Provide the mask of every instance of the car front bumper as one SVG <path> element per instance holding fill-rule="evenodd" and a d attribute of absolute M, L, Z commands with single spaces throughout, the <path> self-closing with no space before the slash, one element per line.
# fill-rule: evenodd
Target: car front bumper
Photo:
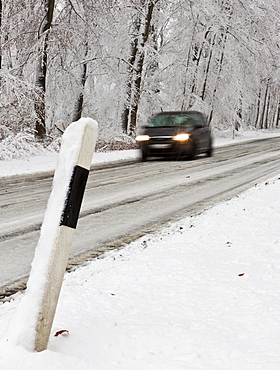
<path fill-rule="evenodd" d="M 178 155 L 176 156 L 190 155 L 192 152 L 193 145 L 192 144 L 192 140 L 188 140 L 183 142 L 178 142 L 173 140 L 162 142 L 152 140 L 148 140 L 150 141 L 140 143 L 140 147 L 147 157 L 148 156 L 169 156 Z"/>

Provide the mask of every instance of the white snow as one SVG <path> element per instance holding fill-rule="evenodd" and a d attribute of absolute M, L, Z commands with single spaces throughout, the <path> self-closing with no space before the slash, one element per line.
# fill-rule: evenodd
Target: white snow
<path fill-rule="evenodd" d="M 240 370 L 279 369 L 280 359 L 279 347 L 280 343 L 280 290 L 279 286 L 280 270 L 280 238 L 279 234 L 280 214 L 280 168 L 278 176 L 249 190 L 198 215 L 184 219 L 136 241 L 117 251 L 108 252 L 101 258 L 93 260 L 65 277 L 49 344 L 48 350 L 38 353 L 27 352 L 24 348 L 0 340 L 0 368 L 5 370 L 24 369 L 68 369 L 127 370 L 236 369 Z M 6 331 L 16 309 L 23 298 L 23 294 L 17 294 L 11 301 L 0 304 L 0 338 L 5 338 Z M 30 158 L 29 162 L 13 161 L 0 163 L 1 177 L 28 172 L 37 172 L 36 158 Z M 139 156 L 137 151 L 122 152 L 94 155 L 94 163 L 101 162 L 110 156 L 117 160 Z M 41 158 L 40 171 L 45 170 L 44 161 L 48 162 L 48 169 L 55 168 L 46 158 Z M 252 139 L 256 133 L 252 132 L 234 140 Z M 216 145 L 227 145 L 230 140 L 216 139 Z M 70 334 L 53 336 L 59 330 L 67 330 Z M 25 322 L 27 336 L 29 323 Z"/>

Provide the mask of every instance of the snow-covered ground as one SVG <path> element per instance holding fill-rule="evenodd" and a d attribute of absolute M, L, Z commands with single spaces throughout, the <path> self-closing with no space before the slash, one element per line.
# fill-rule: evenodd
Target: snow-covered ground
<path fill-rule="evenodd" d="M 60 369 L 135 370 L 189 370 L 194 369 L 217 370 L 271 370 L 280 368 L 280 310 L 280 265 L 278 261 L 280 256 L 280 238 L 279 234 L 280 214 L 280 168 L 279 176 L 257 185 L 253 188 L 196 216 L 186 218 L 132 243 L 120 250 L 112 251 L 69 274 L 66 274 L 50 339 L 48 350 L 40 353 L 31 353 L 20 347 L 6 343 L 4 339 L 0 340 L 0 368 L 6 370 Z M 39 168 L 34 157 L 27 161 L 0 162 L 1 176 L 6 176 L 55 169 L 57 155 L 40 157 Z M 4 337 L 10 321 L 23 296 L 19 293 L 11 301 L 0 304 L 0 339 Z M 93 163 L 139 156 L 137 151 L 95 154 Z M 255 137 L 256 133 L 252 132 L 234 140 L 247 140 Z M 216 139 L 215 146 L 226 145 L 233 140 Z M 67 335 L 54 335 L 61 330 L 67 330 Z M 28 321 L 25 332 L 28 337 Z M 258 137 L 269 136 L 258 133 Z"/>

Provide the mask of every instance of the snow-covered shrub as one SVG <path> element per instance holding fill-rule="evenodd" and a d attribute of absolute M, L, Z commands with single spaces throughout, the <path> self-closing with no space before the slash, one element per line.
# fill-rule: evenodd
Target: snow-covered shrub
<path fill-rule="evenodd" d="M 1 95 L 0 108 L 1 112 L 0 121 L 0 125 L 6 126 L 15 133 L 16 133 L 27 127 L 35 127 L 36 115 L 34 109 L 34 101 L 39 99 L 39 97 L 35 90 L 34 86 L 27 81 L 24 81 L 19 78 L 14 76 L 6 71 L 0 71 L 1 85 Z"/>
<path fill-rule="evenodd" d="M 97 141 L 96 150 L 98 152 L 106 152 L 114 150 L 122 150 L 135 149 L 138 147 L 136 141 L 131 137 L 127 135 L 121 135 L 109 139 L 107 140 L 102 140 L 102 139 Z"/>
<path fill-rule="evenodd" d="M 27 158 L 31 156 L 45 153 L 48 151 L 54 151 L 54 149 L 50 144 L 48 147 L 44 147 L 41 143 L 35 140 L 34 133 L 30 130 L 26 129 L 16 134 L 10 131 L 9 135 L 4 138 L 4 139 L 0 141 L 0 160 L 21 159 Z M 58 146 L 56 144 L 54 147 Z"/>

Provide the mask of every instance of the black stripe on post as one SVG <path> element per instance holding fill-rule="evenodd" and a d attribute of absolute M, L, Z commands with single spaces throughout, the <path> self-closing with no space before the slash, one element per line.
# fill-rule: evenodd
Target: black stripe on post
<path fill-rule="evenodd" d="M 71 178 L 63 212 L 61 218 L 60 222 L 60 226 L 62 225 L 70 227 L 75 229 L 77 224 L 78 219 L 83 197 L 88 176 L 89 170 L 79 166 L 75 166 L 73 170 L 72 176 Z"/>

